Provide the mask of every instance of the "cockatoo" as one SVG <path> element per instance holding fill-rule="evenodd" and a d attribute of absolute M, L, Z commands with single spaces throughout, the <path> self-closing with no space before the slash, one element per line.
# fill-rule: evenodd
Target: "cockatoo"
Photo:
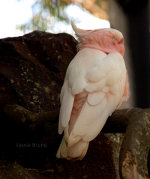
<path fill-rule="evenodd" d="M 82 160 L 88 150 L 89 142 L 95 138 L 99 134 L 105 123 L 107 119 L 112 113 L 115 110 L 119 107 L 123 100 L 127 100 L 128 96 L 128 81 L 127 72 L 124 61 L 123 57 L 124 53 L 124 47 L 123 43 L 124 39 L 122 33 L 117 30 L 110 28 L 99 29 L 93 30 L 85 30 L 77 28 L 75 24 L 72 23 L 72 26 L 77 36 L 79 41 L 78 48 L 78 52 L 69 65 L 66 74 L 63 86 L 61 90 L 60 98 L 61 104 L 59 119 L 59 124 L 58 131 L 61 135 L 64 131 L 64 135 L 56 155 L 57 158 L 64 158 L 68 160 L 73 159 L 77 159 Z"/>

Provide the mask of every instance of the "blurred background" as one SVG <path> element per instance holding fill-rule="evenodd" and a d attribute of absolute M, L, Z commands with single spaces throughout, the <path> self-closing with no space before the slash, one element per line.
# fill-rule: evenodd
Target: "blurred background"
<path fill-rule="evenodd" d="M 149 0 L 0 0 L 0 38 L 19 36 L 32 31 L 37 30 L 45 31 L 53 33 L 57 33 L 64 32 L 74 35 L 74 34 L 70 25 L 70 21 L 73 20 L 78 27 L 86 29 L 105 28 L 111 27 L 120 30 L 123 34 L 125 38 L 125 60 L 127 67 L 129 76 L 130 88 L 130 98 L 127 102 L 122 105 L 122 107 L 139 107 L 146 108 L 150 107 L 150 11 Z"/>
<path fill-rule="evenodd" d="M 82 28 L 92 28 L 90 29 L 106 27 L 107 28 L 111 26 L 109 22 L 108 17 L 106 10 L 107 10 L 107 5 L 106 1 L 102 1 L 103 9 L 97 6 L 102 12 L 96 15 L 94 12 L 92 13 L 83 5 L 84 1 L 77 1 L 79 0 L 74 1 L 46 0 L 0 0 L 0 20 L 1 24 L 0 33 L 0 38 L 23 35 L 25 33 L 32 32 L 30 31 L 37 30 L 46 31 L 56 33 L 65 32 L 69 33 L 74 34 L 72 29 L 70 25 L 70 21 L 73 20 L 76 24 Z M 89 8 L 92 5 L 88 4 Z"/>

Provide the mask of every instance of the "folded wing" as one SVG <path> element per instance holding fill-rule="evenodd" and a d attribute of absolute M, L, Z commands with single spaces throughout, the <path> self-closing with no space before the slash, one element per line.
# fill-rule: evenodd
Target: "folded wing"
<path fill-rule="evenodd" d="M 126 70 L 125 66 L 124 61 L 121 55 L 117 53 L 112 53 L 100 59 L 94 58 L 92 59 L 86 60 L 86 63 L 79 63 L 77 58 L 74 63 L 76 67 L 75 66 L 75 71 L 71 65 L 72 70 L 68 70 L 68 71 L 61 94 L 61 107 L 59 121 L 59 133 L 62 133 L 65 129 L 65 138 L 69 147 L 70 147 L 82 140 L 85 141 L 89 141 L 95 138 L 98 134 L 104 125 L 106 121 L 108 116 L 111 115 L 125 95 L 126 74 Z"/>

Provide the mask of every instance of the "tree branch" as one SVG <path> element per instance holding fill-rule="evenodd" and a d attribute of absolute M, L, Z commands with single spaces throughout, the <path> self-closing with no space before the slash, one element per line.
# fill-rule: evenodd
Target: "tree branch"
<path fill-rule="evenodd" d="M 123 142 L 121 146 L 120 157 L 120 175 L 122 179 L 129 178 L 138 178 L 139 176 L 148 177 L 147 166 L 147 162 L 148 152 L 150 148 L 150 109 L 144 109 L 146 110 L 135 108 L 125 109 L 115 111 L 112 116 L 108 118 L 107 122 L 102 132 L 105 133 L 114 133 L 118 132 L 123 133 L 125 132 L 125 136 Z M 7 105 L 3 108 L 5 113 L 9 118 L 13 119 L 16 124 L 22 123 L 27 126 L 28 130 L 34 131 L 40 126 L 45 126 L 44 130 L 50 131 L 43 137 L 48 137 L 50 143 L 55 141 L 59 136 L 57 132 L 58 121 L 58 117 L 59 111 L 52 112 L 33 113 L 20 106 L 16 105 Z M 39 134 L 43 135 L 42 132 Z M 50 125 L 45 125 L 48 123 Z"/>
<path fill-rule="evenodd" d="M 150 149 L 150 109 L 143 110 L 139 109 L 131 115 L 129 119 L 128 125 L 124 139 L 121 147 L 120 156 L 120 175 L 122 179 L 131 178 L 137 179 L 142 177 L 144 178 L 148 178 L 147 162 L 149 149 Z"/>

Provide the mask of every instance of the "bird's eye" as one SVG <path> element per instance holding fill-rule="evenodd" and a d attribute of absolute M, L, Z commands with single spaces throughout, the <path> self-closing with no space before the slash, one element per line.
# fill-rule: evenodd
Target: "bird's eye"
<path fill-rule="evenodd" d="M 117 42 L 117 39 L 114 37 L 112 37 L 112 40 L 115 42 Z"/>

